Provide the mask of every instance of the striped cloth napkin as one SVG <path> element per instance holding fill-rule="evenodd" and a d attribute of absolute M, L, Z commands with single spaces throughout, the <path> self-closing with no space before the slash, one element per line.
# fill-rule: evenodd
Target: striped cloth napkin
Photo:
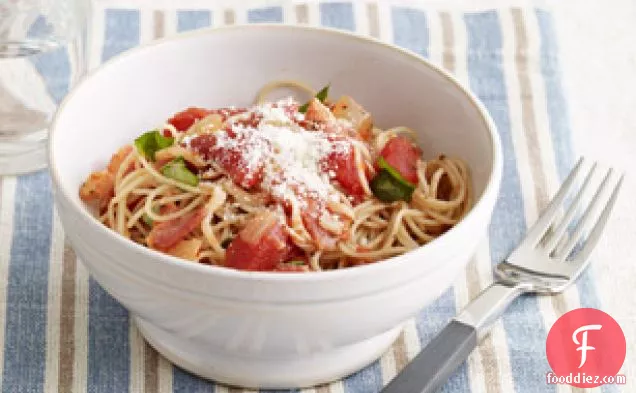
<path fill-rule="evenodd" d="M 206 27 L 243 23 L 273 22 L 321 25 L 367 34 L 409 49 L 450 70 L 479 96 L 493 116 L 502 139 L 505 159 L 502 189 L 489 232 L 467 270 L 448 291 L 411 321 L 390 350 L 371 366 L 341 381 L 303 391 L 325 393 L 378 392 L 464 305 L 492 280 L 491 265 L 501 260 L 516 243 L 556 189 L 574 161 L 566 105 L 560 84 L 558 51 L 552 17 L 546 10 L 522 8 L 464 12 L 434 10 L 418 7 L 417 3 L 363 2 L 250 2 L 239 7 L 212 1 L 148 2 L 142 7 L 135 0 L 96 1 L 90 18 L 91 28 L 89 66 L 93 68 L 121 52 L 157 38 Z M 49 174 L 42 172 L 25 176 L 0 178 L 0 319 L 5 325 L 0 331 L 0 381 L 2 392 L 244 392 L 203 380 L 173 366 L 145 343 L 124 308 L 91 279 L 68 244 L 52 204 Z M 569 387 L 547 385 L 545 375 L 550 369 L 545 356 L 546 332 L 559 315 L 579 306 L 600 308 L 593 278 L 589 273 L 563 295 L 552 297 L 525 297 L 516 301 L 468 360 L 441 390 L 445 392 L 519 393 L 569 391 Z M 616 392 L 617 386 L 607 386 L 597 390 Z"/>

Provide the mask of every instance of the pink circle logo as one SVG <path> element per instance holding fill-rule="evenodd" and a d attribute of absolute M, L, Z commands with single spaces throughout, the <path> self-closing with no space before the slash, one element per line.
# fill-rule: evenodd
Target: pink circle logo
<path fill-rule="evenodd" d="M 550 329 L 546 344 L 546 353 L 548 361 L 555 375 L 555 381 L 568 384 L 576 387 L 587 388 L 596 387 L 609 382 L 619 371 L 626 357 L 626 342 L 624 334 L 620 326 L 611 316 L 604 312 L 593 308 L 581 308 L 570 311 L 559 318 Z"/>

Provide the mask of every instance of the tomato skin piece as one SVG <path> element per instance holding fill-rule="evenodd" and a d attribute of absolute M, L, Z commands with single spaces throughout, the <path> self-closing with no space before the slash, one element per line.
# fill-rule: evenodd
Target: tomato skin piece
<path fill-rule="evenodd" d="M 406 137 L 402 136 L 396 136 L 388 141 L 380 152 L 380 154 L 388 164 L 401 174 L 404 179 L 414 184 L 418 184 L 417 169 L 417 161 L 420 157 L 422 153 L 421 149 L 418 147 Z"/>
<path fill-rule="evenodd" d="M 335 174 L 335 178 L 346 192 L 355 199 L 359 199 L 365 195 L 365 190 L 360 180 L 357 167 L 355 161 L 353 146 L 347 153 L 331 153 L 323 164 L 324 169 L 328 171 L 333 170 Z"/>
<path fill-rule="evenodd" d="M 263 234 L 256 243 L 252 243 L 245 240 L 243 234 L 247 230 L 253 230 L 250 228 L 244 228 L 235 239 L 231 242 L 226 251 L 225 266 L 239 270 L 256 271 L 273 271 L 282 262 L 286 261 L 290 255 L 291 249 L 288 236 L 279 222 L 275 222 L 268 228 L 263 231 Z"/>
<path fill-rule="evenodd" d="M 243 151 L 246 150 L 240 145 L 236 148 L 222 148 L 216 146 L 216 136 L 209 134 L 204 134 L 193 139 L 190 144 L 192 149 L 206 160 L 213 159 L 225 170 L 233 181 L 238 184 L 247 189 L 252 188 L 261 182 L 263 175 L 264 163 L 260 162 L 252 170 L 248 171 L 246 161 Z"/>
<path fill-rule="evenodd" d="M 250 171 L 246 171 L 246 161 L 242 153 L 236 149 L 227 149 L 219 148 L 212 151 L 212 156 L 223 168 L 234 182 L 247 189 L 251 189 L 262 181 L 264 169 L 264 165 L 262 162 L 257 164 L 256 168 Z"/>
<path fill-rule="evenodd" d="M 185 110 L 178 113 L 168 120 L 168 123 L 172 124 L 178 131 L 184 131 L 188 129 L 195 121 L 207 116 L 213 112 L 206 109 L 194 107 L 190 107 Z"/>
<path fill-rule="evenodd" d="M 207 213 L 204 207 L 203 207 L 172 220 L 159 222 L 154 225 L 146 240 L 148 245 L 152 248 L 164 251 L 174 246 L 186 237 L 192 231 L 199 226 Z M 169 212 L 161 214 L 168 214 Z"/>

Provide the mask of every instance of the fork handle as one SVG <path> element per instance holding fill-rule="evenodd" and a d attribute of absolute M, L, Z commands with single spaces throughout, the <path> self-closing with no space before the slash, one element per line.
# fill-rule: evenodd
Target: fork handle
<path fill-rule="evenodd" d="M 519 286 L 509 286 L 496 281 L 483 291 L 428 344 L 382 391 L 381 393 L 434 393 L 466 359 L 476 346 L 478 341 L 487 334 L 491 325 L 504 311 L 511 302 L 524 292 L 523 288 Z"/>

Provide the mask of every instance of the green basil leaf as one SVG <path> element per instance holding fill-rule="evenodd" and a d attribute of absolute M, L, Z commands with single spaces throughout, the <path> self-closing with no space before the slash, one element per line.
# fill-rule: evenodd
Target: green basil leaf
<path fill-rule="evenodd" d="M 318 92 L 316 93 L 315 98 L 324 103 L 328 96 L 330 86 L 329 84 L 324 87 Z M 299 107 L 298 111 L 301 113 L 306 113 L 310 103 L 310 101 Z"/>
<path fill-rule="evenodd" d="M 327 99 L 330 87 L 330 85 L 329 84 L 324 87 L 316 94 L 315 99 L 316 97 L 319 101 L 325 103 L 323 102 Z"/>
<path fill-rule="evenodd" d="M 167 177 L 175 180 L 182 183 L 193 186 L 197 186 L 199 182 L 199 178 L 187 168 L 183 157 L 177 157 L 164 166 L 161 170 L 162 174 Z"/>
<path fill-rule="evenodd" d="M 399 180 L 387 169 L 381 169 L 370 182 L 370 187 L 376 197 L 383 202 L 391 202 L 401 200 L 410 201 L 412 194 L 415 189 L 415 187 L 409 183 L 405 183 Z"/>
<path fill-rule="evenodd" d="M 148 215 L 144 213 L 142 216 L 142 221 L 147 225 L 151 227 L 153 226 L 153 222 L 154 222 Z"/>
<path fill-rule="evenodd" d="M 166 137 L 158 130 L 154 130 L 145 133 L 135 139 L 134 143 L 138 151 L 146 158 L 154 161 L 156 151 L 172 146 L 174 143 L 174 138 L 170 137 Z"/>

